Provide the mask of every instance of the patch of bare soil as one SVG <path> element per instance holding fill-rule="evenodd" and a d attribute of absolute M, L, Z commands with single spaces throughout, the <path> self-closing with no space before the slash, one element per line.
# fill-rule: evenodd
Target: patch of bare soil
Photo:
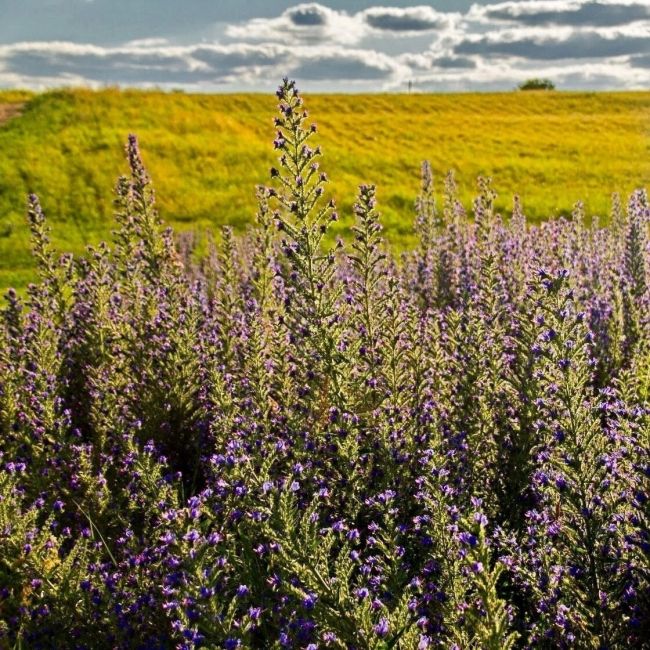
<path fill-rule="evenodd" d="M 21 113 L 24 103 L 0 104 L 0 125 L 4 123 L 10 119 L 17 116 Z"/>

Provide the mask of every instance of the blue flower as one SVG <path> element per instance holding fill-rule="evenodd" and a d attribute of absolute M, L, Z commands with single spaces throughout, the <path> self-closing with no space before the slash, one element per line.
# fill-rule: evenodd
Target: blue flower
<path fill-rule="evenodd" d="M 471 547 L 475 547 L 478 543 L 478 538 L 474 535 L 468 532 L 461 532 L 458 536 L 460 541 L 464 544 Z"/>
<path fill-rule="evenodd" d="M 381 638 L 385 638 L 389 632 L 389 624 L 388 620 L 384 617 L 382 617 L 379 622 L 379 623 L 374 626 L 374 630 L 375 634 Z"/>

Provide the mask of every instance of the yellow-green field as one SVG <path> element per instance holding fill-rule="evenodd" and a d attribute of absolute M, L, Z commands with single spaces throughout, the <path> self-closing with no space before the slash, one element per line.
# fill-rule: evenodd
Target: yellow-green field
<path fill-rule="evenodd" d="M 387 235 L 396 244 L 409 243 L 420 162 L 428 158 L 439 178 L 449 169 L 456 170 L 464 201 L 469 202 L 478 175 L 492 175 L 499 197 L 499 207 L 507 214 L 513 193 L 519 194 L 532 221 L 570 212 L 575 201 L 583 199 L 588 214 L 608 215 L 610 194 L 650 185 L 650 93 L 518 93 L 490 94 L 398 95 L 338 95 L 306 96 L 307 107 L 319 127 L 324 154 L 322 166 L 328 172 L 341 210 L 340 230 L 349 227 L 356 186 L 362 182 L 376 182 Z M 117 176 L 124 171 L 123 145 L 129 132 L 138 134 L 144 158 L 153 177 L 163 218 L 177 229 L 212 227 L 228 223 L 243 229 L 255 211 L 254 185 L 265 182 L 274 159 L 272 147 L 275 97 L 263 95 L 198 95 L 109 90 L 102 91 L 74 90 L 31 95 L 19 92 L 0 92 L 0 105 L 24 103 L 22 114 L 0 124 L 0 287 L 22 286 L 33 277 L 24 215 L 25 195 L 32 190 L 39 195 L 54 231 L 54 242 L 65 251 L 82 252 L 85 244 L 109 237 L 112 226 L 112 187 Z"/>

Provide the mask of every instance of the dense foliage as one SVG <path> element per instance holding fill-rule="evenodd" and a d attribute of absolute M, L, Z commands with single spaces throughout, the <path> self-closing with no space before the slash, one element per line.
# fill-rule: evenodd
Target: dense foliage
<path fill-rule="evenodd" d="M 519 84 L 518 87 L 519 90 L 527 91 L 532 90 L 555 90 L 555 84 L 551 80 L 544 78 L 531 78 Z"/>
<path fill-rule="evenodd" d="M 355 205 L 354 244 L 329 246 L 328 228 L 338 218 L 304 107 L 292 81 L 280 86 L 272 188 L 260 188 L 256 228 L 239 239 L 227 229 L 207 260 L 193 262 L 191 238 L 174 239 L 159 227 L 152 188 L 134 137 L 127 143 L 130 174 L 116 184 L 118 229 L 111 244 L 91 249 L 85 259 L 56 258 L 37 198 L 30 197 L 29 218 L 40 279 L 23 302 L 9 291 L 0 333 L 0 648 L 171 648 L 641 648 L 650 637 L 649 364 L 648 280 L 650 207 L 644 190 L 635 192 L 625 207 L 615 198 L 610 228 L 586 228 L 578 205 L 574 217 L 529 228 L 518 200 L 507 224 L 495 211 L 491 183 L 482 178 L 471 216 L 464 213 L 451 175 L 437 203 L 429 166 L 425 164 L 415 223 L 419 247 L 397 261 L 384 251 L 374 186 L 361 185 Z"/>

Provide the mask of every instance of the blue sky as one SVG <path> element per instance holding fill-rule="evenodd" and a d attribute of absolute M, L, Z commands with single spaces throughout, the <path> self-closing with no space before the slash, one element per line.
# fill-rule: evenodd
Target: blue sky
<path fill-rule="evenodd" d="M 587 89 L 650 88 L 650 0 L 517 0 L 472 2 L 467 0 L 405 1 L 326 0 L 305 3 L 277 0 L 0 0 L 0 87 L 43 88 L 66 85 L 163 87 L 200 91 L 270 91 L 284 74 L 296 78 L 303 89 L 317 91 L 404 91 L 410 83 L 415 91 L 433 91 L 509 89 L 524 79 L 537 75 L 552 78 L 560 88 Z"/>

